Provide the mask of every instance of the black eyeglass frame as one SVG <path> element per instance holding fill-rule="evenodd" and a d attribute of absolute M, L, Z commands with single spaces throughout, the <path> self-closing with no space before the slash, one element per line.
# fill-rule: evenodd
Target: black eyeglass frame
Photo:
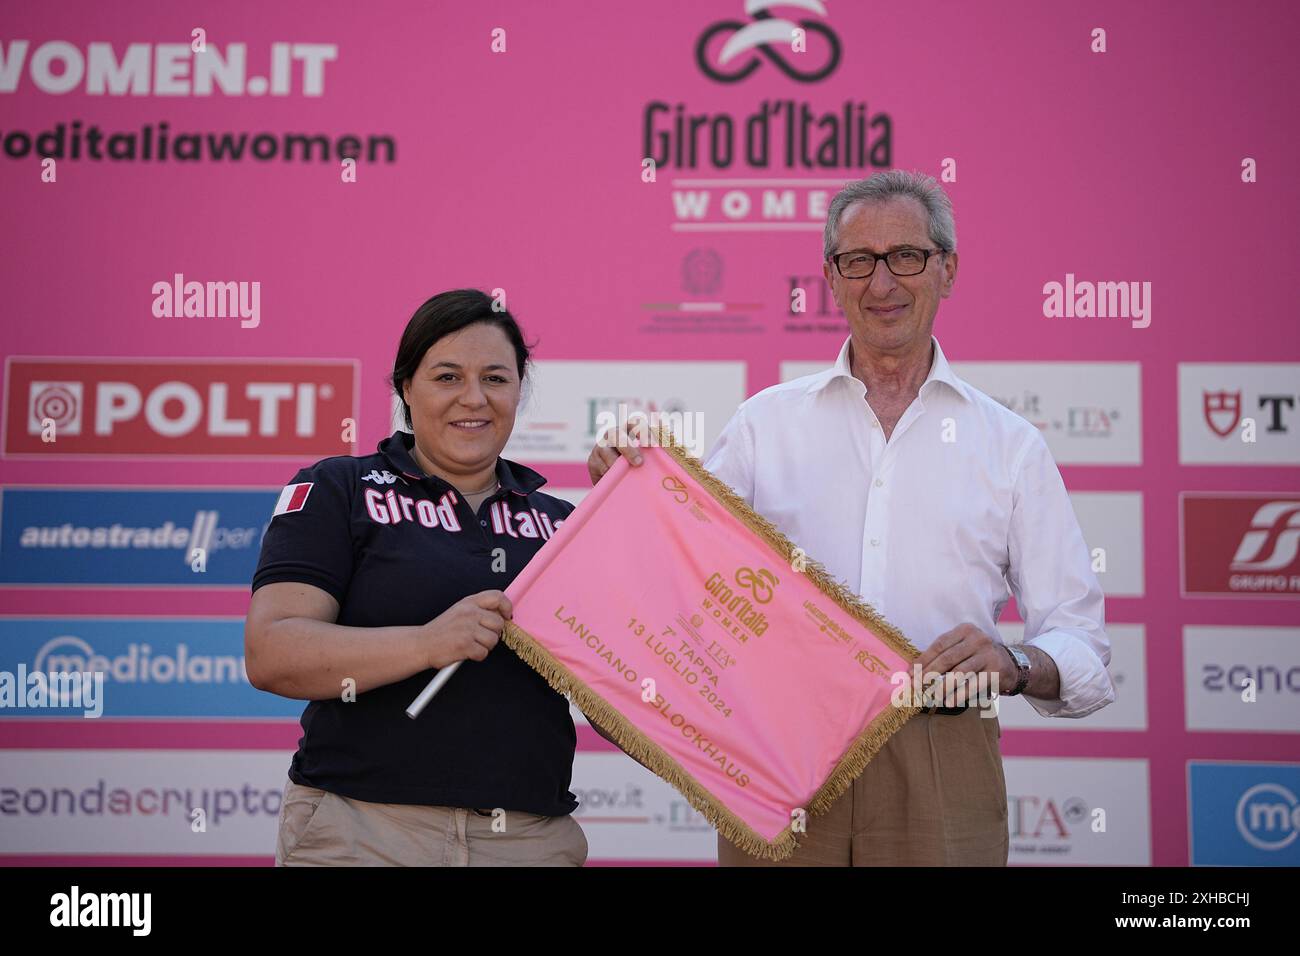
<path fill-rule="evenodd" d="M 936 255 L 944 255 L 949 251 L 941 248 L 931 249 L 923 249 L 915 247 L 904 247 L 879 255 L 865 249 L 850 250 L 829 256 L 828 260 L 834 263 L 836 271 L 842 278 L 851 279 L 863 279 L 871 277 L 879 261 L 884 259 L 889 270 L 895 277 L 909 277 L 923 273 L 928 266 L 929 257 Z M 925 256 L 921 268 L 913 273 L 899 273 L 891 266 L 887 258 L 897 252 L 923 252 Z M 872 257 L 872 263 L 871 268 L 865 275 L 849 277 L 844 275 L 840 261 L 844 256 L 864 254 Z"/>

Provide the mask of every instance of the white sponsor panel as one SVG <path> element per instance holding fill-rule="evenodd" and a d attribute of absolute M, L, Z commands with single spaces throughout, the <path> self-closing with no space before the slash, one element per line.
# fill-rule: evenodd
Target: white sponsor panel
<path fill-rule="evenodd" d="M 780 381 L 784 382 L 823 371 L 834 365 L 836 355 L 831 355 L 826 361 L 784 361 L 780 363 L 779 369 Z"/>
<path fill-rule="evenodd" d="M 274 751 L 7 750 L 0 753 L 0 854 L 129 854 L 274 856 L 282 794 L 292 753 Z M 197 810 L 201 810 L 206 832 L 196 832 Z"/>
<path fill-rule="evenodd" d="M 1144 548 L 1143 497 L 1141 492 L 1075 492 L 1070 492 L 1070 498 L 1093 561 L 1104 594 L 1108 597 L 1139 597 L 1144 595 Z M 1104 559 L 1104 570 L 1100 569 Z"/>
<path fill-rule="evenodd" d="M 1179 463 L 1183 464 L 1300 465 L 1300 363 L 1179 363 L 1178 374 Z"/>
<path fill-rule="evenodd" d="M 1089 362 L 1083 363 L 1003 361 L 999 362 L 951 362 L 954 372 L 962 379 L 1036 425 L 1042 432 L 1057 464 L 1141 464 L 1141 404 L 1140 365 L 1135 362 L 1111 363 Z M 782 382 L 821 371 L 833 365 L 834 357 L 824 362 L 782 362 L 780 368 Z"/>
<path fill-rule="evenodd" d="M 1151 865 L 1149 769 L 1146 759 L 1067 759 L 1032 757 L 1004 758 L 1008 797 L 1009 863 L 1024 865 L 1103 865 L 1116 866 Z"/>
<path fill-rule="evenodd" d="M 1135 362 L 1109 363 L 1023 362 L 952 362 L 956 375 L 1037 426 L 1043 434 L 1057 464 L 1141 464 L 1141 404 L 1140 365 Z"/>
<path fill-rule="evenodd" d="M 549 486 L 544 486 L 542 490 L 545 493 L 569 502 L 577 506 L 591 492 L 592 488 L 558 487 L 553 488 Z"/>
<path fill-rule="evenodd" d="M 575 757 L 571 789 L 580 801 L 574 815 L 585 833 L 589 846 L 589 861 L 613 860 L 717 862 L 716 831 L 676 790 L 624 754 L 609 752 L 578 752 Z"/>
<path fill-rule="evenodd" d="M 1146 730 L 1148 721 L 1145 640 L 1145 627 L 1139 624 L 1107 624 L 1106 633 L 1111 643 L 1111 659 L 1108 667 L 1116 692 L 1116 701 L 1080 719 L 1045 718 L 1020 696 L 999 696 L 999 721 L 1003 728 L 1049 730 Z M 1024 625 L 1016 623 L 1001 623 L 998 629 L 1007 644 L 1020 643 L 1023 639 Z"/>
<path fill-rule="evenodd" d="M 1256 626 L 1185 626 L 1183 631 L 1186 721 L 1188 731 L 1254 731 L 1288 733 L 1300 733 L 1300 628 Z"/>
<path fill-rule="evenodd" d="M 504 456 L 520 462 L 585 463 L 598 436 L 609 426 L 641 412 L 670 426 L 684 444 L 703 457 L 745 397 L 746 369 L 745 362 L 663 361 L 539 361 L 534 368 L 531 394 L 522 406 Z"/>

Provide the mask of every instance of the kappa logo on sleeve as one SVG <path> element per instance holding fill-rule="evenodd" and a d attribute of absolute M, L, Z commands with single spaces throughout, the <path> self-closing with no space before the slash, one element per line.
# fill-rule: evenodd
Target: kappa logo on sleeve
<path fill-rule="evenodd" d="M 304 507 L 313 484 L 309 482 L 286 485 L 282 492 L 273 513 L 273 517 L 302 510 Z"/>

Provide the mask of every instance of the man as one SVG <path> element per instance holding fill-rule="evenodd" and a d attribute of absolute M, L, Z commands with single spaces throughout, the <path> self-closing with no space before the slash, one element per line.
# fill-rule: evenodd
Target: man
<path fill-rule="evenodd" d="M 1082 717 L 1114 700 L 1100 586 L 1058 470 L 1037 428 L 955 376 L 931 331 L 940 301 L 951 294 L 959 264 L 950 200 L 931 176 L 892 170 L 846 186 L 832 201 L 825 230 L 823 272 L 851 330 L 832 369 L 765 389 L 739 406 L 704 464 L 807 553 L 862 596 L 919 647 L 922 673 L 947 675 L 944 707 L 929 706 L 898 731 L 827 814 L 809 818 L 797 852 L 781 865 L 1005 865 L 1008 851 L 1007 808 L 996 712 L 967 705 L 975 681 L 956 686 L 958 675 L 984 674 L 1004 694 L 1022 693 L 1043 716 Z M 1010 649 L 1002 643 L 995 624 L 1012 593 L 1025 623 L 1023 643 Z M 597 446 L 588 461 L 593 483 L 622 453 L 637 464 L 637 449 L 624 441 L 618 449 Z M 749 856 L 719 837 L 721 865 L 778 865 Z"/>

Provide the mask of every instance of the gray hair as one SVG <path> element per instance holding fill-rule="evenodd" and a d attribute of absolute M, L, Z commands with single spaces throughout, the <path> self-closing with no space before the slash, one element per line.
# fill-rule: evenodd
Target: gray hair
<path fill-rule="evenodd" d="M 950 199 L 935 179 L 923 173 L 900 170 L 877 172 L 868 178 L 848 184 L 831 201 L 825 226 L 823 259 L 829 258 L 838 240 L 839 222 L 845 210 L 856 203 L 869 202 L 882 202 L 896 196 L 909 196 L 919 201 L 928 213 L 928 237 L 938 247 L 948 252 L 956 252 L 955 227 Z"/>

